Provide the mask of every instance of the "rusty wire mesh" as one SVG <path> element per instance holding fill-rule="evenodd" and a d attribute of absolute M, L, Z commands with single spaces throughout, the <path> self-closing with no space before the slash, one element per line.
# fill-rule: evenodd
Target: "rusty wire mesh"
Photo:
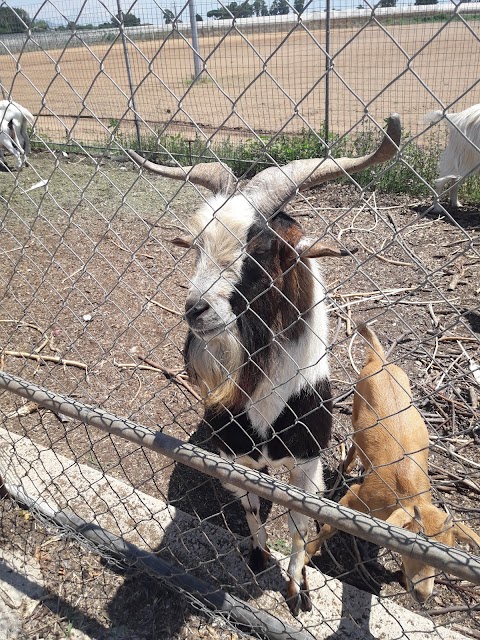
<path fill-rule="evenodd" d="M 334 2 L 329 12 L 312 3 L 301 12 L 263 18 L 207 19 L 207 12 L 223 5 L 196 4 L 201 75 L 197 75 L 188 6 L 89 1 L 80 4 L 55 1 L 24 7 L 32 21 L 27 32 L 0 34 L 0 82 L 3 94 L 29 109 L 36 117 L 28 168 L 1 175 L 1 367 L 4 371 L 212 451 L 198 392 L 183 375 L 184 303 L 194 270 L 193 252 L 169 244 L 195 208 L 205 201 L 207 191 L 141 172 L 125 159 L 124 149 L 133 145 L 174 163 L 216 157 L 231 163 L 238 175 L 250 175 L 255 164 L 276 162 L 275 145 L 294 150 L 299 138 L 334 156 L 371 150 L 390 111 L 400 112 L 404 128 L 399 160 L 368 174 L 317 188 L 296 197 L 286 208 L 310 236 L 359 251 L 351 259 L 322 259 L 330 317 L 330 361 L 334 401 L 332 441 L 323 454 L 328 498 L 338 501 L 360 472 L 344 475 L 336 470 L 350 439 L 352 392 L 365 350 L 354 336 L 356 323 L 371 319 L 391 359 L 408 371 L 415 403 L 427 423 L 430 436 L 430 475 L 435 503 L 479 533 L 478 379 L 480 316 L 478 311 L 479 219 L 473 190 L 465 192 L 467 211 L 438 216 L 428 213 L 439 146 L 444 144 L 446 126 L 427 129 L 421 118 L 432 109 L 460 110 L 478 102 L 479 11 L 475 3 L 385 8 Z M 2 564 L 22 578 L 16 592 L 0 592 L 9 617 L 20 602 L 24 637 L 57 638 L 76 630 L 95 638 L 225 638 L 274 636 L 272 629 L 239 626 L 227 611 L 218 617 L 183 584 L 157 581 L 133 563 L 127 567 L 104 545 L 96 556 L 84 534 L 47 516 L 53 509 L 67 510 L 186 571 L 187 575 L 271 615 L 298 637 L 478 637 L 478 586 L 445 573 L 438 576 L 435 594 L 423 609 L 398 584 L 399 555 L 342 533 L 326 543 L 309 572 L 314 610 L 293 619 L 285 604 L 285 559 L 291 551 L 285 507 L 263 503 L 262 509 L 275 562 L 258 577 L 247 568 L 249 532 L 241 505 L 216 480 L 131 442 L 126 442 L 3 391 L 1 397 L 0 474 L 15 501 L 1 501 Z M 117 20 L 120 11 L 140 19 L 139 27 Z M 2 1 L 0 12 L 15 5 Z M 282 164 L 295 157 L 284 152 Z M 289 476 L 271 471 L 281 481 Z"/>

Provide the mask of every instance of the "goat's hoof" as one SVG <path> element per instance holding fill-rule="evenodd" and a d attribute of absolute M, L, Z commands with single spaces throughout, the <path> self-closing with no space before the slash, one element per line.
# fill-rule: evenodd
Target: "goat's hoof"
<path fill-rule="evenodd" d="M 299 593 L 287 598 L 287 603 L 291 613 L 294 617 L 297 617 L 300 611 L 301 600 L 300 593 Z"/>
<path fill-rule="evenodd" d="M 287 603 L 291 612 L 294 617 L 297 617 L 300 610 L 307 612 L 312 611 L 312 602 L 310 596 L 309 589 L 306 577 L 305 566 L 302 571 L 302 578 L 299 590 L 297 585 L 292 577 L 290 578 L 287 590 Z"/>
<path fill-rule="evenodd" d="M 260 547 L 252 547 L 250 551 L 249 562 L 249 566 L 251 570 L 255 573 L 259 573 L 267 568 L 269 561 L 271 556 L 268 548 L 264 549 Z"/>
<path fill-rule="evenodd" d="M 291 614 L 295 617 L 297 617 L 300 611 L 309 612 L 312 610 L 312 602 L 310 596 L 309 591 L 305 590 L 300 590 L 300 591 L 287 597 L 286 601 L 290 610 Z"/>
<path fill-rule="evenodd" d="M 309 591 L 307 590 L 301 590 L 299 596 L 300 594 L 301 607 L 302 611 L 308 612 L 312 610 L 312 603 Z"/>

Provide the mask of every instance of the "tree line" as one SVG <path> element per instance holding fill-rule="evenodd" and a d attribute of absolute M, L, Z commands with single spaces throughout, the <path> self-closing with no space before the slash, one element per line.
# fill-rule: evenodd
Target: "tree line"
<path fill-rule="evenodd" d="M 122 22 L 125 27 L 140 26 L 142 20 L 130 12 L 123 14 L 117 13 L 109 21 L 98 25 L 88 24 L 82 25 L 72 21 L 65 25 L 52 27 L 44 20 L 36 20 L 32 21 L 28 13 L 23 9 L 2 6 L 0 10 L 0 33 L 23 33 L 30 29 L 35 32 L 46 31 L 52 29 L 59 31 L 67 30 L 118 28 Z M 242 18 L 282 15 L 288 14 L 292 8 L 291 0 L 273 0 L 269 7 L 265 0 L 247 0 L 239 3 L 234 1 L 217 9 L 212 9 L 207 12 L 207 18 L 221 19 Z M 166 24 L 172 24 L 181 20 L 169 9 L 161 9 Z M 304 10 L 305 0 L 293 0 L 293 10 L 300 15 Z M 397 6 L 397 0 L 380 0 L 376 7 L 393 7 Z M 428 5 L 437 4 L 439 0 L 415 0 L 414 5 Z M 202 15 L 196 13 L 196 21 L 203 21 Z M 357 9 L 367 8 L 366 4 L 358 4 Z"/>

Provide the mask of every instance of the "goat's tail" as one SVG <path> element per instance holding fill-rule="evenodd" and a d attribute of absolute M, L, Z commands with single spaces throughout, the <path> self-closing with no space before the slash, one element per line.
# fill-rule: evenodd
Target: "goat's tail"
<path fill-rule="evenodd" d="M 357 328 L 358 333 L 366 340 L 367 346 L 367 364 L 371 362 L 380 360 L 382 364 L 386 364 L 386 359 L 384 350 L 377 336 L 369 326 L 364 324 Z"/>
<path fill-rule="evenodd" d="M 446 114 L 445 113 L 439 110 L 435 111 L 433 111 L 426 113 L 423 120 L 425 124 L 432 125 L 437 123 L 441 121 Z"/>

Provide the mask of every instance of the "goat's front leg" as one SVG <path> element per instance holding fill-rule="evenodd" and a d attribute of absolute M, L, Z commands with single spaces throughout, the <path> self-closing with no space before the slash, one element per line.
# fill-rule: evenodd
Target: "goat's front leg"
<path fill-rule="evenodd" d="M 309 611 L 313 608 L 310 597 L 305 565 L 308 560 L 306 553 L 306 545 L 308 534 L 309 517 L 292 511 L 289 515 L 289 528 L 292 540 L 291 555 L 288 570 L 289 582 L 287 590 L 287 602 L 293 616 L 297 616 L 300 610 Z M 299 464 L 290 471 L 290 483 L 306 491 L 316 494 L 323 494 L 324 490 L 323 468 L 320 459 L 316 458 L 307 462 Z"/>
<path fill-rule="evenodd" d="M 349 488 L 347 493 L 340 500 L 338 504 L 364 513 L 368 512 L 368 507 L 364 501 L 359 497 L 359 493 L 365 485 L 363 484 L 352 484 Z M 313 557 L 318 551 L 324 542 L 336 534 L 338 530 L 333 526 L 329 524 L 323 524 L 317 536 L 307 544 L 306 550 L 309 558 Z"/>
<path fill-rule="evenodd" d="M 224 482 L 224 487 L 236 496 L 240 501 L 245 511 L 247 523 L 250 531 L 251 541 L 249 560 L 249 566 L 256 574 L 266 569 L 270 557 L 270 553 L 266 543 L 266 532 L 265 527 L 261 520 L 260 511 L 260 501 L 259 497 L 240 488 Z M 245 459 L 238 461 L 245 466 L 249 466 Z M 222 457 L 232 461 L 232 458 L 222 453 Z"/>

